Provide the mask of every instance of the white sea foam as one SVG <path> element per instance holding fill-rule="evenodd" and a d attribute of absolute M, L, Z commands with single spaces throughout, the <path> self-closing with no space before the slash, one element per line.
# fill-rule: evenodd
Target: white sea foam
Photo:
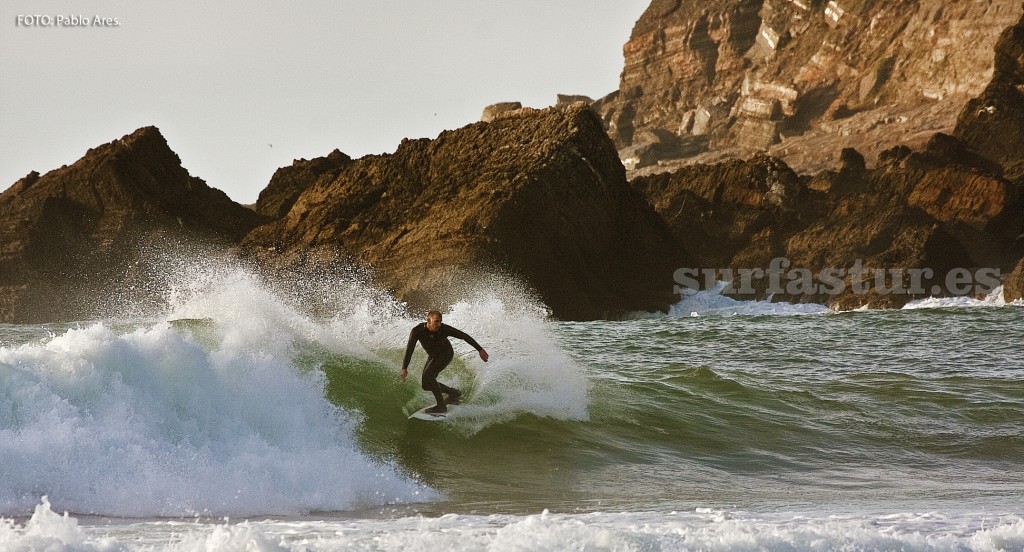
<path fill-rule="evenodd" d="M 1005 301 L 1003 287 L 999 286 L 986 296 L 982 298 L 976 298 L 967 296 L 949 297 L 934 297 L 913 301 L 904 306 L 904 310 L 923 309 L 954 308 L 975 308 L 1017 306 L 1024 306 L 1024 300 L 1018 300 L 1011 302 Z"/>
<path fill-rule="evenodd" d="M 456 354 L 469 370 L 450 367 L 438 378 L 452 386 L 472 391 L 471 401 L 459 409 L 452 419 L 455 426 L 466 433 L 474 433 L 491 425 L 503 423 L 525 414 L 564 420 L 588 420 L 588 383 L 583 370 L 555 341 L 548 310 L 518 283 L 505 277 L 484 275 L 465 287 L 466 299 L 451 306 L 443 315 L 444 322 L 469 334 L 488 351 L 490 358 L 486 364 L 470 346 L 457 339 L 451 339 Z M 357 335 L 367 349 L 384 350 L 405 347 L 410 329 L 425 319 L 421 316 L 389 315 L 373 318 L 361 311 L 355 311 L 331 320 L 331 326 L 338 334 Z M 406 407 L 411 411 L 431 403 L 432 397 L 424 390 Z M 410 368 L 411 385 L 417 385 L 423 357 L 419 351 Z M 396 375 L 400 366 L 394 364 Z"/>
<path fill-rule="evenodd" d="M 291 341 L 302 331 L 315 331 L 318 327 L 242 275 L 236 275 L 179 306 L 181 313 L 215 314 L 214 335 L 201 345 L 192 334 L 166 322 L 120 332 L 102 322 L 69 331 L 46 342 L 0 349 L 0 514 L 26 512 L 46 494 L 57 507 L 75 512 L 133 516 L 203 514 L 296 513 L 314 510 L 340 510 L 388 503 L 430 500 L 437 494 L 360 452 L 354 436 L 359 414 L 342 411 L 325 399 L 323 373 L 298 370 L 292 363 Z"/>
<path fill-rule="evenodd" d="M 235 267 L 194 265 L 179 269 L 186 275 L 174 289 L 169 318 L 214 318 L 224 341 L 240 350 L 276 346 L 275 356 L 286 357 L 295 339 L 315 343 L 334 352 L 370 360 L 397 373 L 400 367 L 391 352 L 404 349 L 411 328 L 424 320 L 421 313 L 410 315 L 404 305 L 352 274 L 308 274 L 295 284 L 311 291 L 300 299 L 317 302 L 330 317 L 314 319 L 302 311 L 296 299 L 271 290 L 249 271 Z M 588 384 L 582 368 L 555 342 L 549 319 L 550 313 L 524 285 L 506 276 L 479 273 L 467 276 L 460 293 L 466 298 L 445 311 L 443 321 L 470 334 L 490 353 L 490 361 L 485 364 L 471 347 L 456 339 L 450 340 L 468 371 L 450 367 L 439 379 L 457 387 L 472 386 L 472 402 L 459 409 L 456 426 L 469 433 L 527 414 L 566 420 L 587 420 Z M 427 405 L 433 398 L 424 390 L 406 407 L 411 411 Z M 410 385 L 416 385 L 423 357 L 418 355 L 410 369 Z"/>
<path fill-rule="evenodd" d="M 244 550 L 328 552 L 344 550 L 395 551 L 407 552 L 449 550 L 463 551 L 662 550 L 706 550 L 710 551 L 769 550 L 817 551 L 824 550 L 899 550 L 928 552 L 1020 550 L 1024 545 L 1024 520 L 1018 515 L 959 515 L 901 513 L 882 515 L 841 515 L 757 514 L 701 509 L 694 512 L 649 513 L 641 512 L 578 514 L 494 515 L 480 516 L 448 514 L 437 518 L 362 519 L 327 521 L 166 522 L 144 522 L 127 525 L 82 526 L 74 518 L 55 514 L 45 501 L 23 526 L 8 520 L 0 520 L 0 548 L 6 551 L 53 550 L 79 551 L 138 550 L 178 552 L 205 550 L 210 552 Z"/>
<path fill-rule="evenodd" d="M 823 305 L 812 303 L 797 304 L 781 302 L 773 302 L 769 300 L 753 300 L 747 301 L 737 300 L 721 294 L 728 282 L 719 282 L 714 290 L 698 291 L 684 295 L 679 302 L 671 306 L 668 313 L 668 317 L 729 316 L 737 315 L 752 316 L 770 315 L 775 316 L 819 314 L 830 312 L 829 308 Z"/>
<path fill-rule="evenodd" d="M 45 494 L 59 508 L 77 512 L 127 516 L 272 513 L 338 510 L 388 503 L 434 500 L 438 494 L 362 454 L 354 436 L 362 414 L 343 411 L 325 399 L 323 373 L 295 366 L 296 353 L 310 346 L 367 360 L 398 377 L 396 351 L 404 349 L 409 329 L 423 318 L 408 315 L 401 304 L 352 277 L 311 276 L 322 281 L 295 283 L 313 289 L 321 311 L 335 314 L 315 317 L 302 309 L 310 294 L 290 296 L 272 288 L 251 272 L 236 266 L 178 265 L 178 276 L 168 292 L 163 322 L 143 322 L 125 330 L 102 322 L 76 328 L 45 341 L 0 349 L 0 515 L 25 513 Z M 491 354 L 491 362 L 483 363 L 468 345 L 452 340 L 466 368 L 449 369 L 441 379 L 474 389 L 473 401 L 464 407 L 455 426 L 467 433 L 526 414 L 576 420 L 587 419 L 587 382 L 582 370 L 554 341 L 547 312 L 530 294 L 505 279 L 486 279 L 445 314 L 445 321 L 475 337 Z M 417 399 L 429 400 L 429 394 L 418 389 L 417 365 L 408 385 L 417 386 Z"/>
<path fill-rule="evenodd" d="M 564 420 L 588 420 L 588 383 L 583 370 L 555 341 L 544 310 L 529 302 L 516 304 L 515 299 L 520 295 L 499 291 L 478 293 L 474 299 L 456 303 L 445 316 L 445 320 L 473 336 L 492 355 L 487 363 L 482 363 L 475 352 L 466 354 L 475 371 L 475 391 L 471 403 L 460 408 L 457 422 L 460 427 L 474 431 L 493 424 L 503 422 L 524 413 Z"/>

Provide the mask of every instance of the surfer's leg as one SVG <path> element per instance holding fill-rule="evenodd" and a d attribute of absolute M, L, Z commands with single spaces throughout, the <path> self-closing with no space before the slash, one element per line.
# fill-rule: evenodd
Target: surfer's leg
<path fill-rule="evenodd" d="M 460 398 L 462 393 L 457 389 L 440 384 L 445 395 L 447 395 L 446 400 L 446 404 L 460 404 L 461 402 Z"/>
<path fill-rule="evenodd" d="M 429 358 L 427 364 L 424 368 L 422 380 L 422 388 L 433 393 L 437 406 L 443 406 L 445 403 L 440 385 L 436 380 L 439 370 L 434 369 L 433 363 Z"/>
<path fill-rule="evenodd" d="M 452 355 L 446 355 L 442 357 L 428 357 L 426 364 L 423 371 L 422 384 L 422 389 L 432 392 L 435 398 L 436 404 L 439 409 L 445 407 L 446 403 L 443 393 L 451 394 L 453 389 L 438 382 L 437 377 L 442 370 L 452 361 Z"/>

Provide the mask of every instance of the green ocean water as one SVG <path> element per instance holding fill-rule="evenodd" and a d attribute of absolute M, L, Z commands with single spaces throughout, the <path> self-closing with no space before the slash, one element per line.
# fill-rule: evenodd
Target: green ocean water
<path fill-rule="evenodd" d="M 808 507 L 933 509 L 942 505 L 1012 505 L 1024 497 L 1024 308 L 933 309 L 782 316 L 713 316 L 582 323 L 545 322 L 546 330 L 584 372 L 587 402 L 585 419 L 553 419 L 524 411 L 507 420 L 487 409 L 501 391 L 475 393 L 479 413 L 444 424 L 404 420 L 405 414 L 431 401 L 415 384 L 398 384 L 387 364 L 330 355 L 318 359 L 328 377 L 328 397 L 367 416 L 358 433 L 362 447 L 378 458 L 394 459 L 426 483 L 444 491 L 446 501 L 426 507 L 428 511 L 521 512 L 544 508 L 573 511 L 610 510 L 685 510 L 703 506 L 757 508 Z M 472 369 L 460 362 L 450 370 L 449 381 L 475 391 Z M 389 350 L 392 364 L 401 350 Z"/>
<path fill-rule="evenodd" d="M 416 352 L 407 382 L 397 378 L 408 332 L 420 319 L 398 303 L 359 284 L 335 287 L 334 314 L 311 316 L 303 301 L 270 289 L 246 271 L 220 270 L 176 293 L 166 310 L 151 316 L 43 325 L 0 325 L 0 549 L 151 550 L 1022 550 L 1024 540 L 1024 307 L 993 300 L 929 300 L 898 311 L 833 312 L 804 305 L 738 302 L 703 294 L 678 304 L 670 315 L 638 313 L 634 319 L 580 323 L 552 320 L 531 296 L 500 288 L 480 290 L 445 311 L 445 321 L 475 337 L 492 355 L 484 364 L 467 344 L 455 342 L 456 359 L 439 379 L 466 392 L 469 399 L 446 424 L 409 419 L 408 415 L 432 400 L 418 383 L 424 354 Z"/>

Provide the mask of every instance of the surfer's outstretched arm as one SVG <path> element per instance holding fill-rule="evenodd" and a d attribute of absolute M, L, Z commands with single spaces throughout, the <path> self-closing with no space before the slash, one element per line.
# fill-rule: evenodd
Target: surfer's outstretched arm
<path fill-rule="evenodd" d="M 445 325 L 447 335 L 463 340 L 477 350 L 482 360 L 486 362 L 488 361 L 489 356 L 485 349 L 473 338 L 464 332 L 451 326 Z"/>

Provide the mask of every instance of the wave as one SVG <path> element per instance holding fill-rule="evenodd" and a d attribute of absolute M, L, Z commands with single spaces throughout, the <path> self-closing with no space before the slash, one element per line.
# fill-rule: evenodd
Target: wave
<path fill-rule="evenodd" d="M 650 317 L 626 321 L 554 322 L 536 299 L 505 278 L 481 278 L 445 314 L 445 321 L 473 335 L 492 355 L 484 364 L 469 346 L 454 339 L 457 357 L 440 379 L 467 392 L 469 401 L 450 425 L 407 420 L 407 415 L 432 400 L 416 381 L 424 358 L 418 350 L 407 383 L 397 379 L 408 331 L 423 318 L 353 274 L 310 274 L 282 291 L 241 266 L 195 266 L 180 272 L 157 315 L 74 325 L 43 335 L 36 329 L 0 327 L 0 331 L 0 515 L 22 515 L 47 495 L 57 509 L 120 516 L 242 515 L 372 510 L 402 503 L 419 512 L 444 513 L 447 508 L 520 513 L 548 508 L 641 511 L 692 508 L 696 505 L 770 503 L 796 495 L 805 503 L 829 503 L 840 489 L 843 500 L 1001 501 L 1019 481 L 1017 451 L 1024 447 L 1024 388 L 1016 374 L 1018 309 L 895 312 L 826 316 L 771 316 L 736 320 L 733 316 Z"/>
<path fill-rule="evenodd" d="M 22 512 L 46 493 L 61 507 L 75 512 L 137 516 L 225 513 L 298 512 L 314 509 L 346 509 L 365 504 L 432 499 L 434 492 L 360 452 L 353 438 L 358 416 L 335 407 L 324 398 L 322 373 L 298 373 L 269 348 L 223 341 L 217 349 L 205 350 L 195 339 L 166 322 L 120 335 L 105 324 L 99 323 L 62 334 L 44 344 L 0 350 L 0 392 L 5 406 L 0 411 L 0 447 L 4 476 L 0 481 L 0 511 Z"/>
<path fill-rule="evenodd" d="M 354 379 L 370 378 L 374 384 L 363 388 L 374 396 L 360 405 L 399 403 L 394 411 L 409 414 L 433 400 L 415 381 L 426 356 L 417 346 L 407 385 L 397 385 L 397 376 L 410 329 L 424 318 L 410 314 L 404 304 L 349 273 L 334 277 L 328 274 L 303 275 L 300 279 L 327 315 L 313 318 L 304 312 L 311 294 L 286 297 L 260 283 L 248 271 L 236 270 L 227 273 L 215 272 L 211 285 L 197 285 L 174 300 L 168 317 L 215 320 L 219 331 L 238 333 L 221 338 L 227 342 L 249 339 L 263 344 L 263 333 L 278 344 L 277 357 L 298 359 L 307 369 L 324 370 L 329 377 L 329 393 L 341 400 Z M 490 352 L 491 359 L 485 365 L 468 345 L 459 340 L 451 340 L 458 356 L 441 379 L 465 390 L 471 402 L 460 409 L 457 426 L 468 434 L 524 414 L 567 420 L 586 420 L 587 384 L 582 366 L 572 359 L 554 339 L 548 310 L 521 284 L 499 275 L 475 274 L 463 286 L 464 298 L 443 313 L 445 322 L 470 334 Z"/>
<path fill-rule="evenodd" d="M 0 515 L 27 512 L 45 494 L 60 508 L 79 513 L 130 516 L 226 515 L 349 510 L 385 504 L 436 501 L 442 496 L 394 460 L 391 449 L 373 445 L 373 435 L 406 430 L 405 415 L 431 400 L 415 380 L 399 384 L 397 376 L 409 329 L 420 319 L 409 315 L 403 305 L 351 274 L 311 274 L 298 279 L 292 295 L 275 288 L 244 267 L 220 264 L 180 264 L 165 293 L 165 303 L 155 316 L 77 324 L 41 339 L 26 339 L 9 330 L 21 343 L 0 348 Z M 587 383 L 579 366 L 552 341 L 545 310 L 510 283 L 494 279 L 480 282 L 474 294 L 445 313 L 445 321 L 473 335 L 493 356 L 488 364 L 470 358 L 471 348 L 455 343 L 460 356 L 442 376 L 465 388 L 473 398 L 454 427 L 467 436 L 525 414 L 567 420 L 587 419 Z M 412 372 L 415 376 L 424 356 L 418 351 Z M 309 302 L 327 316 L 310 314 Z"/>

